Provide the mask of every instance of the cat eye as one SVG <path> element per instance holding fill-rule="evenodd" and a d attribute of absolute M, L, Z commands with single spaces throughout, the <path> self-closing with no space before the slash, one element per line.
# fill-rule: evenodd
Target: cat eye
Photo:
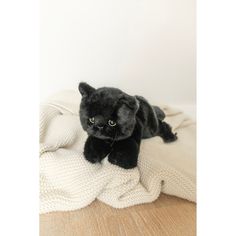
<path fill-rule="evenodd" d="M 109 126 L 113 126 L 112 127 L 116 126 L 116 123 L 114 121 L 110 120 L 108 122 Z"/>
<path fill-rule="evenodd" d="M 91 118 L 89 118 L 90 123 L 94 124 L 95 120 L 95 118 L 93 117 Z"/>

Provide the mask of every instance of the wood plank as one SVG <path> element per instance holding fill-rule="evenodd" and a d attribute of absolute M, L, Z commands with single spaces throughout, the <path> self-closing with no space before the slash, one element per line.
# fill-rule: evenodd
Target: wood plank
<path fill-rule="evenodd" d="M 118 235 L 122 236 L 139 235 L 148 235 L 191 236 L 196 235 L 196 204 L 174 197 L 163 194 L 153 203 L 143 204 L 122 209 L 116 209 L 96 200 L 89 206 L 79 210 L 67 212 L 56 212 L 44 214 L 40 216 L 40 236 L 67 236 L 84 235 L 105 236 Z"/>

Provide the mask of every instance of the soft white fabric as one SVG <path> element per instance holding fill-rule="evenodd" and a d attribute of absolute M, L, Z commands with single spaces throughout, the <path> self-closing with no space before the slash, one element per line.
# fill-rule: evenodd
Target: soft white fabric
<path fill-rule="evenodd" d="M 179 140 L 173 143 L 167 144 L 162 142 L 161 138 L 156 137 L 142 141 L 138 164 L 138 167 L 128 170 L 123 169 L 117 166 L 110 164 L 105 157 L 102 163 L 92 164 L 86 161 L 83 156 L 83 148 L 87 135 L 82 129 L 80 123 L 78 113 L 80 101 L 80 96 L 78 92 L 74 91 L 64 91 L 57 94 L 41 105 L 40 126 L 40 213 L 44 213 L 54 211 L 65 211 L 78 209 L 88 205 L 97 198 L 97 199 L 116 208 L 122 208 L 138 204 L 155 201 L 161 192 L 177 196 L 191 201 L 195 201 L 195 123 L 180 111 L 177 111 L 166 106 L 161 106 L 167 115 L 166 121 L 170 123 L 173 128 L 178 134 Z"/>

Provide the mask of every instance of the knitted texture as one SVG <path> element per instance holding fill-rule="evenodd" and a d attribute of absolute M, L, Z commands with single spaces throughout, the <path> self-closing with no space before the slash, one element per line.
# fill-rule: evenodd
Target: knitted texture
<path fill-rule="evenodd" d="M 87 135 L 83 130 L 80 124 L 80 120 L 78 115 L 80 100 L 80 96 L 78 92 L 74 91 L 63 91 L 50 98 L 41 105 L 40 126 L 40 213 L 44 213 L 54 211 L 65 211 L 78 209 L 86 206 L 96 199 L 116 208 L 122 208 L 138 204 L 150 202 L 156 200 L 161 192 L 183 198 L 192 201 L 196 201 L 195 164 L 195 123 L 181 112 L 166 106 L 160 106 L 167 115 L 166 120 L 173 127 L 173 131 L 178 133 L 178 141 L 166 145 L 159 137 L 142 140 L 138 162 L 138 167 L 132 169 L 126 170 L 109 163 L 106 157 L 101 163 L 92 164 L 85 160 L 83 156 L 83 150 Z"/>

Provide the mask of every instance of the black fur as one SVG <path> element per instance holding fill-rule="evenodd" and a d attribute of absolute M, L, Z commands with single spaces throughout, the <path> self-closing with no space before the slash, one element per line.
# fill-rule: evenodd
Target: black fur
<path fill-rule="evenodd" d="M 92 163 L 99 162 L 107 156 L 110 163 L 117 165 L 126 169 L 133 168 L 137 166 L 138 157 L 141 139 L 154 137 L 155 136 L 160 136 L 164 142 L 172 142 L 177 139 L 177 135 L 172 132 L 170 125 L 163 121 L 165 117 L 164 113 L 159 107 L 150 105 L 143 97 L 137 96 L 131 96 L 118 89 L 105 87 L 96 89 L 85 83 L 80 83 L 79 90 L 82 96 L 80 107 L 80 118 L 83 129 L 87 132 L 89 136 L 85 143 L 84 152 L 85 158 Z"/>

